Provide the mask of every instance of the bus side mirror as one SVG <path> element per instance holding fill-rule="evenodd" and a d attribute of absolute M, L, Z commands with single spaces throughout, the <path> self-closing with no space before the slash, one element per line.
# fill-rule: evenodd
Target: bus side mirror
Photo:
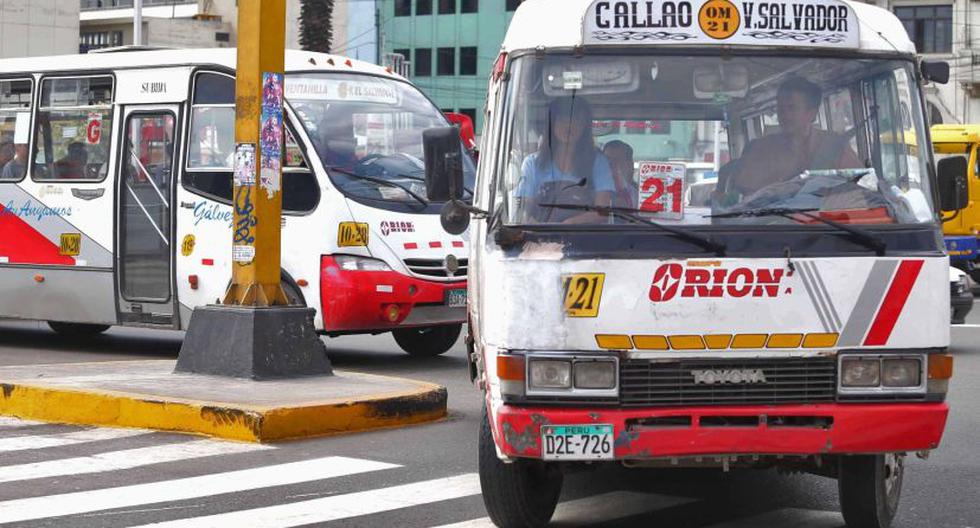
<path fill-rule="evenodd" d="M 967 207 L 969 198 L 967 177 L 968 167 L 967 157 L 957 156 L 940 160 L 937 165 L 938 183 L 940 198 L 940 206 L 943 211 L 957 211 Z"/>
<path fill-rule="evenodd" d="M 920 68 L 922 75 L 926 80 L 940 84 L 947 84 L 950 77 L 950 66 L 948 62 L 944 61 L 923 60 L 921 63 Z"/>
<path fill-rule="evenodd" d="M 459 135 L 457 127 L 441 127 L 428 129 L 423 132 L 423 141 L 427 197 L 430 202 L 447 202 L 461 198 L 463 190 L 463 166 Z"/>

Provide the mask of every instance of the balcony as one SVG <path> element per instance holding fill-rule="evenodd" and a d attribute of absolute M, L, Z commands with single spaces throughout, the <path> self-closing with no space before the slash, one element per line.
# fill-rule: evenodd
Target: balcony
<path fill-rule="evenodd" d="M 134 0 L 80 0 L 80 10 L 79 19 L 83 25 L 87 22 L 99 23 L 132 21 L 134 14 Z M 143 0 L 142 16 L 146 18 L 195 18 L 206 14 L 200 5 L 206 2 L 182 0 Z"/>
<path fill-rule="evenodd" d="M 81 11 L 134 8 L 134 0 L 80 0 L 80 7 Z M 185 4 L 196 4 L 196 1 L 180 0 L 143 0 L 143 7 L 160 6 L 171 6 Z"/>

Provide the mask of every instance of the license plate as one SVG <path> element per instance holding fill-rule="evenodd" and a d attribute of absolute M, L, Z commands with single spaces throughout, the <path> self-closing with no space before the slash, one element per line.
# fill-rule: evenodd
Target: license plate
<path fill-rule="evenodd" d="M 450 307 L 465 307 L 467 303 L 467 289 L 453 289 L 451 290 L 447 290 L 445 294 L 445 304 Z"/>
<path fill-rule="evenodd" d="M 542 437 L 542 457 L 546 460 L 606 460 L 613 459 L 613 425 L 543 425 L 541 429 Z"/>

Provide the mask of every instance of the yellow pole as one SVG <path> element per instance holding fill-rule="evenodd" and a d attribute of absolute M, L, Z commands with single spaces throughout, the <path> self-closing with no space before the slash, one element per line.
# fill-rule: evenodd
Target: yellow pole
<path fill-rule="evenodd" d="M 238 0 L 238 38 L 236 88 L 236 142 L 233 202 L 234 217 L 232 281 L 223 301 L 225 305 L 268 306 L 289 304 L 280 284 L 281 218 L 281 172 L 283 156 L 283 88 L 285 25 L 285 0 Z"/>

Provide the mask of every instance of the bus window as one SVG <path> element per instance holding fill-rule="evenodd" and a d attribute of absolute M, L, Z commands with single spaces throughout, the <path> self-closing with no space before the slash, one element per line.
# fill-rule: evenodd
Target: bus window
<path fill-rule="evenodd" d="M 78 180 L 97 181 L 103 179 L 107 173 L 109 149 L 111 139 L 113 79 L 109 76 L 56 78 L 42 80 L 41 99 L 35 125 L 35 141 L 32 177 L 36 180 Z"/>
<path fill-rule="evenodd" d="M 29 121 L 32 91 L 32 82 L 28 80 L 1 80 L 0 85 L 0 181 L 18 181 L 22 179 L 26 171 L 28 155 L 28 138 L 29 130 L 26 125 Z"/>
<path fill-rule="evenodd" d="M 232 178 L 235 138 L 235 108 L 234 104 L 235 78 L 228 75 L 203 71 L 196 76 L 191 116 L 189 147 L 183 181 L 188 190 L 226 204 L 230 203 L 233 190 Z M 296 143 L 291 132 L 287 126 L 283 186 L 283 211 L 289 213 L 304 213 L 312 211 L 319 201 L 319 188 L 300 147 Z"/>

